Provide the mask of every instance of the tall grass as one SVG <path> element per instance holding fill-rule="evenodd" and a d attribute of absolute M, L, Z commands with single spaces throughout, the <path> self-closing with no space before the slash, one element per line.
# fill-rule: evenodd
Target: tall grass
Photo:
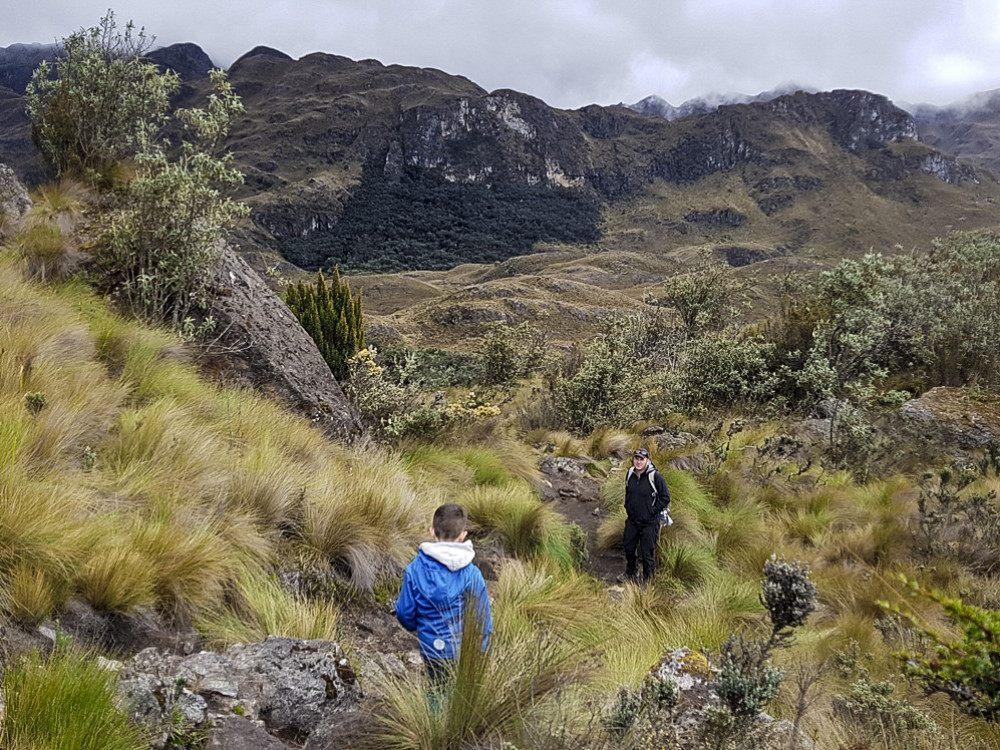
<path fill-rule="evenodd" d="M 133 518 L 130 543 L 148 562 L 155 574 L 153 585 L 155 597 L 161 608 L 177 617 L 188 619 L 202 610 L 220 602 L 227 586 L 236 579 L 240 558 L 236 550 L 226 543 L 221 532 L 225 520 L 213 521 L 191 510 L 177 507 L 168 501 L 156 502 L 150 513 Z"/>
<path fill-rule="evenodd" d="M 578 573 L 561 571 L 548 565 L 512 559 L 503 566 L 499 579 L 491 591 L 496 628 L 508 634 L 521 633 L 527 638 L 539 625 L 575 637 L 582 637 L 582 632 L 589 628 L 590 618 L 580 616 L 584 611 L 593 615 L 604 607 L 604 595 L 590 578 Z"/>
<path fill-rule="evenodd" d="M 381 728 L 377 746 L 391 750 L 456 750 L 501 742 L 505 738 L 517 736 L 533 711 L 544 705 L 559 687 L 580 676 L 580 650 L 541 632 L 533 637 L 506 638 L 497 628 L 490 647 L 484 651 L 477 647 L 463 647 L 442 688 L 430 687 L 423 675 L 381 685 L 382 703 L 376 715 Z M 481 626 L 471 612 L 464 619 L 462 644 L 479 644 L 482 639 Z"/>
<path fill-rule="evenodd" d="M 665 535 L 661 535 L 658 545 L 659 564 L 657 568 L 657 575 L 667 577 L 686 587 L 696 587 L 712 579 L 719 571 L 714 548 L 688 543 L 674 543 L 666 539 Z"/>
<path fill-rule="evenodd" d="M 530 487 L 521 485 L 485 486 L 476 487 L 459 496 L 457 501 L 466 508 L 471 524 L 479 530 L 496 534 L 508 554 L 522 558 L 546 556 L 556 560 L 564 569 L 575 565 L 569 528 L 564 525 L 560 516 L 543 504 Z"/>
<path fill-rule="evenodd" d="M 249 643 L 261 640 L 270 635 L 301 639 L 335 639 L 339 634 L 339 611 L 333 602 L 304 599 L 285 590 L 273 575 L 246 569 L 240 577 L 238 586 L 230 596 L 232 602 L 229 606 L 205 611 L 195 624 L 212 646 L 223 648 L 236 643 Z"/>
<path fill-rule="evenodd" d="M 137 547 L 105 518 L 98 522 L 104 533 L 76 573 L 75 578 L 76 590 L 90 602 L 96 609 L 109 612 L 128 613 L 137 607 L 156 604 L 159 572 L 156 566 L 157 562 L 153 557 Z"/>
<path fill-rule="evenodd" d="M 228 504 L 241 509 L 257 518 L 262 525 L 270 527 L 293 526 L 302 520 L 302 500 L 305 494 L 305 479 L 300 472 L 284 463 L 282 455 L 273 449 L 256 448 L 234 465 L 228 477 L 225 497 Z"/>
<path fill-rule="evenodd" d="M 45 660 L 36 653 L 24 659 L 9 663 L 3 675 L 3 690 L 7 709 L 0 719 L 0 744 L 12 750 L 142 750 L 148 746 L 148 740 L 114 700 L 115 675 L 90 656 L 72 651 L 58 651 Z"/>
<path fill-rule="evenodd" d="M 76 504 L 78 498 L 71 492 L 64 493 L 54 486 L 33 482 L 12 470 L 0 474 L 0 587 L 6 595 L 5 605 L 10 615 L 29 621 L 40 621 L 69 594 L 67 583 L 89 545 L 90 533 Z"/>
<path fill-rule="evenodd" d="M 401 466 L 393 461 L 373 454 L 345 464 L 332 462 L 314 487 L 307 490 L 301 534 L 307 544 L 328 558 L 347 566 L 353 583 L 359 587 L 371 590 L 380 574 L 397 575 L 413 556 L 414 539 L 422 538 L 431 518 L 431 512 L 421 507 Z"/>

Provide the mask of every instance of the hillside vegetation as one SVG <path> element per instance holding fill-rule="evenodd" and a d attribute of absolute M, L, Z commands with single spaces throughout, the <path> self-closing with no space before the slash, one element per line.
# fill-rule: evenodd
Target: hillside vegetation
<path fill-rule="evenodd" d="M 619 730 L 587 730 L 621 686 L 634 687 L 667 649 L 720 649 L 730 632 L 761 633 L 767 621 L 756 593 L 763 564 L 772 554 L 809 563 L 820 607 L 777 660 L 790 672 L 772 712 L 795 718 L 798 693 L 812 686 L 800 726 L 824 747 L 937 747 L 943 741 L 986 747 L 997 740 L 994 730 L 956 717 L 946 703 L 928 702 L 902 680 L 892 651 L 914 645 L 915 631 L 877 606 L 882 599 L 940 622 L 932 607 L 911 601 L 895 575 L 901 572 L 985 606 L 998 606 L 995 524 L 969 535 L 961 516 L 939 516 L 950 491 L 944 479 L 917 480 L 900 474 L 856 485 L 849 474 L 810 464 L 815 455 L 785 436 L 778 422 L 715 426 L 690 420 L 679 423 L 704 437 L 687 448 L 654 450 L 654 461 L 664 467 L 684 455 L 702 455 L 697 471 L 668 470 L 676 525 L 660 537 L 661 568 L 656 583 L 645 592 L 630 586 L 612 595 L 580 569 L 566 522 L 541 503 L 532 486 L 538 477 L 528 447 L 518 447 L 516 422 L 494 418 L 489 433 L 458 431 L 445 441 L 368 450 L 334 446 L 307 425 L 252 393 L 204 383 L 174 336 L 122 320 L 76 280 L 43 287 L 23 279 L 21 266 L 8 250 L 2 261 L 3 375 L 3 610 L 7 618 L 26 625 L 56 615 L 69 597 L 82 597 L 100 611 L 125 612 L 148 607 L 177 622 L 193 622 L 211 645 L 276 635 L 341 638 L 352 611 L 392 591 L 437 502 L 453 499 L 469 507 L 480 549 L 495 543 L 509 554 L 491 588 L 497 620 L 496 665 L 483 668 L 482 711 L 491 723 L 460 725 L 458 737 L 503 736 L 519 747 L 642 747 L 641 712 Z M 450 747 L 435 716 L 418 700 L 420 685 L 392 687 L 384 700 L 392 747 Z M 570 455 L 586 455 L 598 477 L 641 438 L 625 433 L 576 442 L 537 432 L 525 438 Z M 620 480 L 606 481 L 601 539 L 613 545 L 621 531 Z M 964 504 L 997 488 L 995 469 L 987 463 L 954 498 Z M 275 575 L 294 570 L 320 584 L 307 593 L 283 589 Z M 5 731 L 23 731 L 9 712 Z M 656 714 L 662 733 L 670 717 Z M 555 691 L 542 701 L 543 682 Z M 958 548 L 944 541 L 965 538 Z"/>
<path fill-rule="evenodd" d="M 603 286 L 621 303 L 590 320 L 570 303 L 586 284 L 550 277 L 530 257 L 450 272 L 488 312 L 518 270 L 537 272 L 533 303 L 560 305 L 589 345 L 559 349 L 545 324 L 425 306 L 420 313 L 449 333 L 470 322 L 481 334 L 474 352 L 410 346 L 376 324 L 360 335 L 360 305 L 341 284 L 296 287 L 292 303 L 338 296 L 328 316 L 339 341 L 331 359 L 371 436 L 355 445 L 338 445 L 261 393 L 208 379 L 197 363 L 212 346 L 211 321 L 197 315 L 208 288 L 199 285 L 241 210 L 222 189 L 240 177 L 215 148 L 242 104 L 222 75 L 205 106 L 180 112 L 191 139 L 171 150 L 156 135 L 171 81 L 130 53 L 123 62 L 156 92 L 145 119 L 125 139 L 135 152 L 93 154 L 62 138 L 87 87 L 68 88 L 75 59 L 65 59 L 58 77 L 37 76 L 37 138 L 59 180 L 36 191 L 30 212 L 2 215 L 0 255 L 0 604 L 4 711 L 0 717 L 0 745 L 13 748 L 141 748 L 155 740 L 112 696 L 116 679 L 99 657 L 129 658 L 140 647 L 61 628 L 81 608 L 118 625 L 141 616 L 161 630 L 214 649 L 276 635 L 342 642 L 368 695 L 353 720 L 360 744 L 412 750 L 622 748 L 822 748 L 992 748 L 1000 744 L 1000 543 L 997 340 L 1000 335 L 1000 240 L 991 234 L 955 233 L 909 254 L 849 256 L 819 272 L 763 282 L 697 247 L 685 248 L 685 272 L 647 280 L 630 257 L 606 254 L 581 272 L 576 250 L 552 250 L 566 273 L 641 275 Z M 489 649 L 463 649 L 443 693 L 430 691 L 423 671 L 378 668 L 413 651 L 413 639 L 391 625 L 387 611 L 436 505 L 451 501 L 466 506 L 492 600 L 496 625 Z M 639 446 L 647 448 L 671 488 L 673 525 L 659 532 L 657 577 L 646 586 L 615 581 L 624 519 L 623 464 Z M 203 748 L 214 729 L 173 712 L 159 747 Z M 116 38 L 111 15 L 76 40 L 96 71 L 110 61 L 86 45 Z M 691 206 L 689 223 L 740 224 L 736 213 Z M 393 281 L 416 296 L 431 296 L 420 277 Z M 590 138 L 618 126 L 589 114 Z M 901 416 L 903 403 L 931 416 L 915 424 Z M 43 652 L 18 646 L 52 633 Z M 469 616 L 465 642 L 482 642 Z M 243 65 L 288 67 L 272 58 Z M 771 290 L 768 312 L 753 308 Z"/>

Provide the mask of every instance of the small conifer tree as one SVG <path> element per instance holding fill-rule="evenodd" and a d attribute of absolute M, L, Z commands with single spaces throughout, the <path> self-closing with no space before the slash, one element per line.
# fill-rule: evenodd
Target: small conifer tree
<path fill-rule="evenodd" d="M 362 310 L 362 297 L 360 293 L 353 299 L 348 281 L 340 279 L 339 269 L 335 268 L 333 276 L 328 284 L 322 272 L 318 272 L 315 284 L 298 283 L 290 286 L 286 295 L 286 302 L 303 327 L 311 336 L 337 379 L 345 379 L 347 372 L 347 360 L 365 346 Z"/>

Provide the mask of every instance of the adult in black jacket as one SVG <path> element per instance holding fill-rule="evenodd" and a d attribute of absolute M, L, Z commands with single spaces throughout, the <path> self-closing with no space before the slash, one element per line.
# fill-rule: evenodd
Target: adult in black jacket
<path fill-rule="evenodd" d="M 664 477 L 651 464 L 648 451 L 642 447 L 633 452 L 632 465 L 626 476 L 625 501 L 626 519 L 623 540 L 627 568 L 620 580 L 638 581 L 638 570 L 637 547 L 641 553 L 643 566 L 642 583 L 652 582 L 655 572 L 655 558 L 657 538 L 660 526 L 660 512 L 669 508 L 670 496 Z"/>

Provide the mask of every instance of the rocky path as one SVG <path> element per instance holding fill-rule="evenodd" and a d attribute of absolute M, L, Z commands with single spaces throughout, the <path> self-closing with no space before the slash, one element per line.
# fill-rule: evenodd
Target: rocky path
<path fill-rule="evenodd" d="M 544 480 L 542 488 L 542 499 L 563 516 L 568 523 L 576 523 L 586 532 L 588 543 L 588 559 L 584 566 L 584 571 L 607 584 L 614 585 L 616 577 L 624 570 L 624 560 L 619 549 L 599 550 L 597 531 L 607 515 L 600 503 L 601 483 L 586 473 L 584 462 L 572 458 L 550 457 L 543 460 L 541 467 Z"/>

